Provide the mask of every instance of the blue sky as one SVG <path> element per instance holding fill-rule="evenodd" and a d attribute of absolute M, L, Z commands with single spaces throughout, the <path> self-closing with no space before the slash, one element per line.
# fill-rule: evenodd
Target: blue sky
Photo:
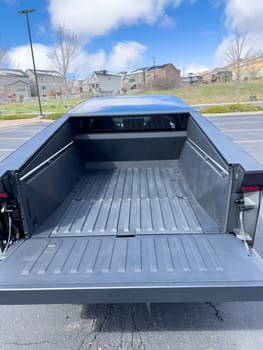
<path fill-rule="evenodd" d="M 30 20 L 35 53 L 37 69 L 53 69 L 50 57 L 50 48 L 54 43 L 55 39 L 54 30 L 58 24 L 63 24 L 69 29 L 79 35 L 81 39 L 82 48 L 72 67 L 72 74 L 78 77 L 88 76 L 95 69 L 107 69 L 115 72 L 134 69 L 138 67 L 152 65 L 155 56 L 156 65 L 171 62 L 185 74 L 190 71 L 199 71 L 224 64 L 224 53 L 232 37 L 235 30 L 248 33 L 250 44 L 257 50 L 262 50 L 263 46 L 262 36 L 263 0 L 109 0 L 44 0 L 40 1 L 18 0 L 0 0 L 0 47 L 7 47 L 9 51 L 6 64 L 11 68 L 27 69 L 32 66 L 26 29 L 25 16 L 18 14 L 18 10 L 33 8 L 37 11 L 30 15 Z"/>

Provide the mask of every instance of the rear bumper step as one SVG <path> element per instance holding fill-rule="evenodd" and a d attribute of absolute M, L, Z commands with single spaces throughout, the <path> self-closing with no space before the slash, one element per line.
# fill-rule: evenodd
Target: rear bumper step
<path fill-rule="evenodd" d="M 63 303 L 109 303 L 142 302 L 197 302 L 213 300 L 231 301 L 250 300 L 263 300 L 263 262 L 256 252 L 248 256 L 243 244 L 232 235 L 216 234 L 206 235 L 195 234 L 185 235 L 140 236 L 129 238 L 103 237 L 32 238 L 11 248 L 5 260 L 0 263 L 0 304 Z"/>

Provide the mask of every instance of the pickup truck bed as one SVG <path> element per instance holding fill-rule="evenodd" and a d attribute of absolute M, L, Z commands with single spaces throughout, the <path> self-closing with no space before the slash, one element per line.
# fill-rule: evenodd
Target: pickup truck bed
<path fill-rule="evenodd" d="M 263 300 L 263 261 L 254 250 L 253 246 L 263 184 L 263 167 L 195 111 L 175 97 L 164 96 L 93 99 L 81 104 L 56 121 L 2 162 L 0 169 L 0 243 L 7 248 L 0 262 L 0 304 L 41 303 L 187 302 L 217 300 Z"/>
<path fill-rule="evenodd" d="M 132 236 L 136 234 L 193 233 L 203 233 L 200 223 L 203 217 L 198 218 L 193 208 L 197 206 L 197 203 L 192 203 L 193 197 L 187 196 L 186 185 L 175 162 L 173 162 L 173 167 L 161 167 L 159 161 L 159 167 L 149 167 L 131 168 L 107 169 L 98 169 L 88 170 L 62 205 L 39 230 L 40 235 L 55 237 L 72 236 L 107 235 Z"/>

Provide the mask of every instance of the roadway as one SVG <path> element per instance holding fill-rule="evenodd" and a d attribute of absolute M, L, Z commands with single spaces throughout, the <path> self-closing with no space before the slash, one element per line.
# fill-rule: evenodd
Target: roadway
<path fill-rule="evenodd" d="M 193 304 L 111 305 L 58 305 L 0 306 L 0 328 L 1 336 L 0 349 L 7 350 L 23 349 L 49 350 L 70 349 L 74 350 L 95 349 L 105 350 L 130 349 L 146 350 L 165 349 L 190 350 L 194 349 L 217 350 L 225 349 L 246 350 L 250 349 L 259 350 L 263 349 L 263 302 L 214 303 L 210 302 Z M 263 164 L 263 115 L 212 116 L 208 118 L 231 138 L 255 157 Z M 46 126 L 39 123 L 33 125 L 29 125 L 0 130 L 0 157 L 3 158 L 9 153 Z M 256 248 L 263 257 L 263 217 L 261 216 L 258 229 L 258 237 L 256 243 Z"/>

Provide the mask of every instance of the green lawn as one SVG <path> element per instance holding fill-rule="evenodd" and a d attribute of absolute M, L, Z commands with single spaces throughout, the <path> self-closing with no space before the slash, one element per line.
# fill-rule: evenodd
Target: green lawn
<path fill-rule="evenodd" d="M 12 103 L 0 104 L 0 111 L 1 115 L 11 114 L 12 115 L 30 114 L 30 113 L 34 114 L 34 116 L 39 114 L 39 108 L 37 100 L 32 102 Z M 61 114 L 67 111 L 67 101 L 64 99 L 58 99 L 60 100 L 42 101 L 42 104 L 41 102 L 43 113 L 61 113 Z M 71 107 L 72 107 L 79 103 L 80 102 L 84 100 L 82 99 L 73 99 L 70 101 Z"/>
<path fill-rule="evenodd" d="M 263 107 L 257 106 L 255 106 L 251 104 L 231 104 L 227 105 L 223 105 L 213 106 L 200 110 L 201 115 L 202 114 L 211 113 L 223 113 L 242 112 L 248 112 L 259 111 L 263 111 Z"/>
<path fill-rule="evenodd" d="M 205 85 L 190 86 L 186 86 L 182 88 L 167 90 L 153 91 L 155 90 L 148 90 L 143 92 L 144 95 L 153 94 L 170 94 L 178 96 L 190 104 L 194 104 L 227 103 L 236 103 L 236 87 L 234 82 L 230 82 L 228 83 L 221 83 Z M 22 116 L 24 114 L 28 115 L 32 113 L 33 117 L 39 114 L 38 104 L 35 100 L 34 102 L 10 103 L 0 104 L 0 115 L 4 116 L 8 115 L 15 116 Z M 241 86 L 241 102 L 250 102 L 250 96 L 256 96 L 258 100 L 263 100 L 263 79 L 260 80 L 248 81 Z M 49 113 L 56 114 L 50 118 L 54 118 L 67 111 L 67 101 L 59 99 L 60 100 L 42 101 L 42 105 L 43 113 Z M 72 99 L 70 103 L 72 107 L 85 99 Z M 28 118 L 31 116 L 25 116 Z"/>
<path fill-rule="evenodd" d="M 193 85 L 171 90 L 150 91 L 144 92 L 147 94 L 173 94 L 181 98 L 185 101 L 190 104 L 199 104 L 222 103 L 236 103 L 236 86 L 234 82 L 229 82 L 227 83 L 222 83 L 202 85 Z M 263 100 L 263 81 L 261 78 L 260 80 L 248 81 L 244 83 L 241 87 L 241 102 L 250 102 L 250 96 L 256 96 L 258 100 Z"/>

